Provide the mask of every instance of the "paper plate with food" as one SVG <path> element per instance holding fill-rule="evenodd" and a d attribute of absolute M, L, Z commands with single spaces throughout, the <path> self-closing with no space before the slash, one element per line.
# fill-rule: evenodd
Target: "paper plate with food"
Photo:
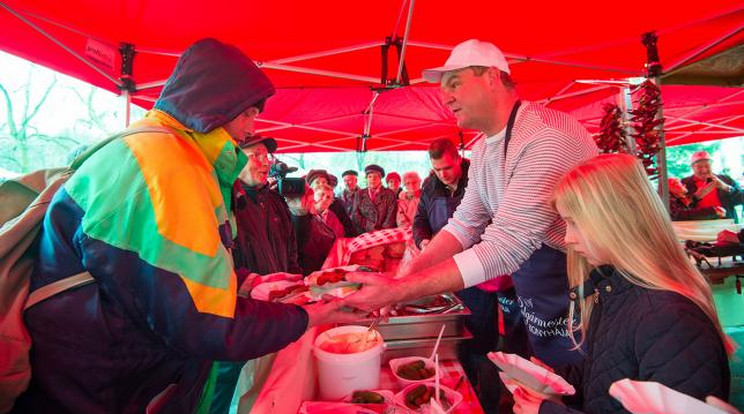
<path fill-rule="evenodd" d="M 433 360 L 424 357 L 412 356 L 392 359 L 388 362 L 392 373 L 401 385 L 405 386 L 411 384 L 418 383 L 431 382 L 435 380 L 436 368 Z M 442 373 L 440 369 L 440 378 L 442 377 Z"/>
<path fill-rule="evenodd" d="M 308 286 L 302 281 L 278 280 L 280 281 L 266 282 L 259 284 L 252 289 L 250 294 L 252 298 L 258 300 L 275 302 L 297 304 L 299 305 L 307 303 L 311 300 L 311 295 Z"/>
<path fill-rule="evenodd" d="M 386 404 L 393 405 L 394 396 L 393 392 L 386 390 L 358 390 L 347 396 L 341 401 L 356 404 Z"/>
<path fill-rule="evenodd" d="M 436 398 L 435 383 L 425 383 L 423 384 L 412 384 L 406 387 L 396 395 L 394 400 L 396 405 L 409 409 L 416 413 L 433 412 L 431 408 L 431 400 Z M 439 398 L 439 404 L 445 413 L 450 413 L 462 402 L 463 398 L 460 393 L 444 386 L 440 385 Z"/>
<path fill-rule="evenodd" d="M 302 404 L 297 414 L 384 414 L 388 412 L 389 406 L 388 404 L 356 404 L 348 402 L 337 402 L 315 401 L 305 401 Z"/>
<path fill-rule="evenodd" d="M 349 273 L 359 271 L 369 271 L 372 269 L 362 266 L 352 265 L 317 271 L 312 273 L 306 278 L 306 282 L 310 287 L 311 293 L 316 300 L 323 296 L 328 295 L 338 297 L 344 297 L 358 290 L 362 284 L 347 281 L 345 276 Z"/>

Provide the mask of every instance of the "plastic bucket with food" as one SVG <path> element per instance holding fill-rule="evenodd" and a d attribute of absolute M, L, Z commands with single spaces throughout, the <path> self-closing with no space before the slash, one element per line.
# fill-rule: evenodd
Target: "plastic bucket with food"
<path fill-rule="evenodd" d="M 384 347 L 383 337 L 375 330 L 369 331 L 367 326 L 355 326 L 351 325 L 334 328 L 324 332 L 317 337 L 314 343 L 314 352 L 317 362 L 320 395 L 323 400 L 338 400 L 356 390 L 369 390 L 379 388 L 381 357 Z"/>

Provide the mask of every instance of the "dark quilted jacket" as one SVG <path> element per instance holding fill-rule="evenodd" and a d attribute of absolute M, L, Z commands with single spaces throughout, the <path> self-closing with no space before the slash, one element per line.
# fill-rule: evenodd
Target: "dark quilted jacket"
<path fill-rule="evenodd" d="M 610 268 L 603 267 L 604 272 L 593 272 L 599 299 L 592 312 L 588 334 L 588 353 L 582 365 L 556 370 L 574 385 L 583 400 L 583 413 L 627 413 L 623 406 L 608 393 L 611 383 L 624 378 L 643 381 L 654 381 L 701 400 L 710 395 L 729 400 L 730 371 L 724 345 L 712 322 L 694 303 L 676 293 L 646 289 L 631 283 Z M 540 414 L 582 412 L 546 400 L 540 407 Z"/>

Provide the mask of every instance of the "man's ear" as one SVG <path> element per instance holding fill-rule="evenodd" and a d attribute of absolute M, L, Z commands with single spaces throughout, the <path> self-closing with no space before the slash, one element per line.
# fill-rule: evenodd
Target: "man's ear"
<path fill-rule="evenodd" d="M 494 87 L 495 87 L 501 84 L 500 70 L 494 67 L 489 67 L 486 73 L 488 77 L 489 86 Z"/>
<path fill-rule="evenodd" d="M 249 107 L 244 113 L 245 116 L 248 117 L 255 118 L 260 112 L 258 108 L 254 107 Z"/>

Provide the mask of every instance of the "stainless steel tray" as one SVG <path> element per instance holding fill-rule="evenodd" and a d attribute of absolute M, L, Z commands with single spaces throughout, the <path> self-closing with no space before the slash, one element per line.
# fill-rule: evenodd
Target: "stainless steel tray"
<path fill-rule="evenodd" d="M 424 313 L 412 315 L 396 316 L 390 316 L 387 322 L 381 322 L 377 328 L 386 342 L 395 340 L 436 338 L 443 324 L 446 326 L 442 337 L 462 337 L 465 331 L 463 318 L 471 313 L 453 293 L 441 294 L 450 306 L 439 313 Z M 371 324 L 373 320 L 371 318 L 353 323 L 360 325 Z M 411 303 L 415 304 L 425 302 L 426 298 Z"/>
<path fill-rule="evenodd" d="M 386 348 L 382 356 L 382 363 L 386 364 L 390 359 L 403 357 L 416 356 L 429 357 L 436 342 L 436 337 L 433 338 L 385 341 Z M 443 337 L 439 346 L 438 352 L 440 360 L 448 360 L 457 359 L 457 347 L 461 342 L 472 339 L 472 334 L 463 328 L 463 335 L 454 337 Z"/>

